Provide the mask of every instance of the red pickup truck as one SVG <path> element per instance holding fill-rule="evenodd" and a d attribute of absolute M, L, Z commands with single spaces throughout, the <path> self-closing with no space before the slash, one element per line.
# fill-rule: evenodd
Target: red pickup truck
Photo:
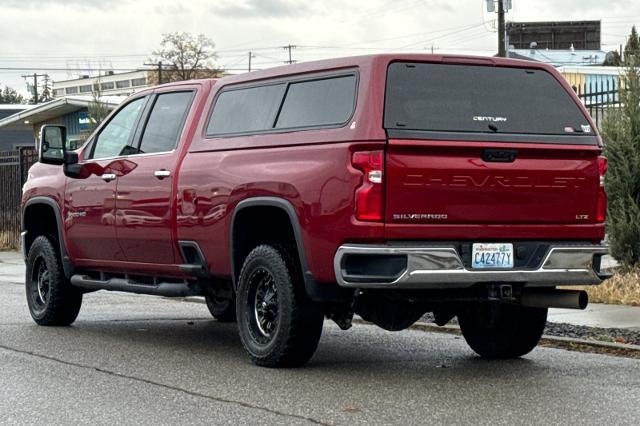
<path fill-rule="evenodd" d="M 299 64 L 213 80 L 191 81 L 163 85 L 134 94 L 107 118 L 78 151 L 68 151 L 64 126 L 43 125 L 39 147 L 40 162 L 32 167 L 23 194 L 23 248 L 27 265 L 26 286 L 28 306 L 35 321 L 42 325 L 69 325 L 77 318 L 84 292 L 110 290 L 165 296 L 204 296 L 212 315 L 220 321 L 237 321 L 242 343 L 254 363 L 265 366 L 297 366 L 309 360 L 318 345 L 325 316 L 347 330 L 355 314 L 388 330 L 403 330 L 430 311 L 441 326 L 457 315 L 464 338 L 483 357 L 506 358 L 524 355 L 535 347 L 545 326 L 548 307 L 585 308 L 587 300 L 585 292 L 555 288 L 561 285 L 596 285 L 608 276 L 601 270 L 606 206 L 604 179 L 607 164 L 598 130 L 572 90 L 553 68 L 539 63 L 493 58 L 428 55 L 376 55 Z"/>

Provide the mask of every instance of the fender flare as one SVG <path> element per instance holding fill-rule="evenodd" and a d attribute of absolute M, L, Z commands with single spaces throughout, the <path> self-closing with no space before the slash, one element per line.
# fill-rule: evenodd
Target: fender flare
<path fill-rule="evenodd" d="M 31 198 L 24 203 L 21 213 L 22 246 L 23 256 L 26 260 L 28 254 L 25 246 L 26 232 L 24 220 L 27 208 L 34 205 L 46 205 L 52 208 L 56 219 L 56 224 L 58 236 L 60 254 L 64 273 L 67 279 L 73 275 L 74 267 L 71 261 L 64 241 L 63 224 L 62 217 L 58 203 L 53 198 L 45 196 L 37 196 L 32 198 Z"/>
<path fill-rule="evenodd" d="M 340 298 L 341 288 L 336 285 L 319 285 L 316 281 L 308 267 L 308 264 L 303 242 L 302 232 L 298 216 L 294 207 L 288 200 L 276 197 L 262 196 L 264 197 L 254 197 L 243 200 L 237 204 L 233 212 L 229 232 L 229 242 L 231 266 L 231 274 L 234 287 L 237 285 L 236 269 L 234 247 L 234 237 L 235 221 L 238 213 L 247 208 L 254 207 L 274 207 L 283 210 L 289 218 L 293 231 L 301 267 L 306 293 L 312 300 L 322 302 Z"/>

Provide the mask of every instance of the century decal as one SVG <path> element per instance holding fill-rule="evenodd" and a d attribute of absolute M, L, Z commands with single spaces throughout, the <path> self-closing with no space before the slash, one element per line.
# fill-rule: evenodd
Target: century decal
<path fill-rule="evenodd" d="M 473 121 L 490 122 L 507 122 L 507 118 L 506 117 L 494 116 L 473 116 Z"/>

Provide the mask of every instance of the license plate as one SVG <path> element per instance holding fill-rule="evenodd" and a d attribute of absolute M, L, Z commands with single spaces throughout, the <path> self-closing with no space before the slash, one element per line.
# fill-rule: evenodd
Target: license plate
<path fill-rule="evenodd" d="M 514 267 L 513 244 L 507 243 L 475 243 L 472 247 L 472 268 L 478 269 L 487 268 L 497 268 L 506 269 Z"/>

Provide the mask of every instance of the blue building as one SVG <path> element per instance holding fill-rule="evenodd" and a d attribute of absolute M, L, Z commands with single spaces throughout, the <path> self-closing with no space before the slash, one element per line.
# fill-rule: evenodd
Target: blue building
<path fill-rule="evenodd" d="M 14 150 L 19 147 L 34 145 L 33 133 L 30 129 L 9 127 L 0 127 L 0 151 Z M 32 105 L 10 104 L 0 104 L 0 121 L 1 121 L 8 117 L 25 111 L 32 107 Z"/>
<path fill-rule="evenodd" d="M 37 105 L 30 105 L 29 108 L 16 111 L 11 114 L 0 119 L 0 136 L 4 132 L 19 132 L 28 140 L 20 146 L 34 145 L 42 124 L 56 124 L 65 125 L 67 129 L 67 136 L 72 146 L 80 144 L 89 136 L 91 129 L 91 120 L 88 113 L 89 105 L 95 101 L 92 96 L 68 96 Z M 110 110 L 114 109 L 127 97 L 123 96 L 106 96 L 98 100 Z M 0 144 L 0 150 L 5 149 L 15 149 L 14 145 L 8 144 L 3 148 Z"/>

